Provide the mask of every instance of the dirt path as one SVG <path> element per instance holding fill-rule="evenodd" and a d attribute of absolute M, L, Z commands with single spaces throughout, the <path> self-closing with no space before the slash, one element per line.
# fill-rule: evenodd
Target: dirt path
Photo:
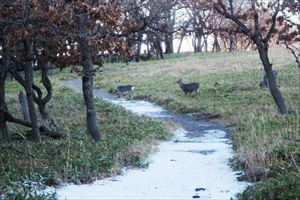
<path fill-rule="evenodd" d="M 228 165 L 228 160 L 233 157 L 233 153 L 228 135 L 223 127 L 204 120 L 197 119 L 187 115 L 176 115 L 169 113 L 162 108 L 146 101 L 127 101 L 123 99 L 118 99 L 102 90 L 95 90 L 94 95 L 112 103 L 119 105 L 139 115 L 144 115 L 166 121 L 170 121 L 178 124 L 182 127 L 176 131 L 174 138 L 170 141 L 161 143 L 154 152 L 148 159 L 149 165 L 147 169 L 124 170 L 124 175 L 122 175 L 98 181 L 89 185 L 70 185 L 56 190 L 60 199 L 190 199 L 194 198 L 207 199 L 229 199 L 245 188 L 247 184 L 236 180 L 237 174 Z M 66 81 L 65 86 L 78 90 L 82 87 L 80 80 Z"/>

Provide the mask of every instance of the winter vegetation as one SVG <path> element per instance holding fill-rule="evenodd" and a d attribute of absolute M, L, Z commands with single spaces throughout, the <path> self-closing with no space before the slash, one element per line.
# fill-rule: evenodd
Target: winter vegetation
<path fill-rule="evenodd" d="M 138 117 L 118 107 L 93 98 L 94 85 L 125 96 L 128 92 L 132 98 L 148 100 L 163 106 L 170 111 L 208 118 L 233 127 L 232 139 L 237 154 L 232 165 L 245 171 L 245 175 L 239 179 L 256 182 L 236 197 L 242 199 L 297 199 L 300 192 L 300 169 L 299 80 L 300 6 L 297 0 L 246 1 L 218 0 L 209 1 L 195 0 L 113 0 L 73 1 L 57 0 L 50 1 L 2 0 L 0 4 L 0 130 L 1 134 L 0 187 L 0 198 L 17 199 L 56 199 L 55 194 L 44 194 L 39 191 L 44 186 L 59 185 L 63 182 L 84 183 L 115 174 L 124 166 L 143 167 L 143 160 L 149 152 L 150 146 L 158 141 L 170 138 L 170 125 L 144 117 Z M 82 78 L 82 95 L 63 86 L 62 80 L 76 78 Z M 179 53 L 185 37 L 193 38 L 193 53 Z M 188 86 L 194 92 L 200 86 L 200 94 L 196 96 L 189 94 Z M 176 38 L 181 42 L 175 51 L 173 43 Z M 180 78 L 190 85 L 175 82 Z M 262 75 L 265 87 L 259 86 Z M 115 80 L 125 85 L 116 87 Z"/>
<path fill-rule="evenodd" d="M 146 99 L 164 107 L 169 110 L 176 113 L 188 113 L 201 118 L 209 118 L 217 123 L 221 123 L 233 128 L 231 136 L 236 154 L 236 158 L 232 161 L 232 165 L 240 169 L 244 169 L 249 176 L 240 179 L 258 183 L 241 195 L 241 199 L 268 199 L 271 195 L 283 199 L 296 199 L 299 192 L 299 157 L 298 150 L 300 134 L 299 119 L 299 73 L 292 56 L 285 48 L 275 48 L 270 51 L 270 58 L 278 73 L 278 84 L 289 107 L 289 115 L 278 115 L 276 105 L 271 103 L 272 99 L 267 88 L 261 89 L 259 84 L 262 74 L 262 67 L 256 51 L 252 51 L 233 53 L 187 53 L 172 55 L 167 55 L 164 61 L 152 61 L 136 63 L 131 63 L 126 67 L 121 63 L 105 65 L 102 70 L 95 78 L 95 88 L 106 88 L 113 93 L 117 92 L 113 81 L 123 78 L 121 82 L 135 84 L 135 90 L 134 99 Z M 179 76 L 188 82 L 200 82 L 201 92 L 199 96 L 191 94 L 185 96 L 177 82 Z"/>

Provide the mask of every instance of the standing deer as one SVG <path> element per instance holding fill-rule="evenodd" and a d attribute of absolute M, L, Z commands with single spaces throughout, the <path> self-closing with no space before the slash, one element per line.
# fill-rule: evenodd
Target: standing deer
<path fill-rule="evenodd" d="M 264 72 L 261 77 L 259 87 L 260 85 L 260 89 L 267 88 L 268 86 L 268 82 L 266 73 Z M 273 69 L 272 68 L 272 72 L 275 78 L 276 82 L 279 81 L 276 79 L 278 79 L 277 75 L 277 71 Z"/>
<path fill-rule="evenodd" d="M 120 83 L 120 79 L 119 81 L 115 81 L 116 85 L 117 88 L 119 93 L 119 97 L 123 97 L 124 94 L 128 94 L 131 99 L 134 90 L 134 86 L 132 85 L 119 85 Z"/>
<path fill-rule="evenodd" d="M 186 96 L 189 93 L 193 93 L 193 92 L 197 95 L 201 94 L 200 93 L 199 83 L 195 82 L 187 84 L 184 84 L 182 80 L 183 79 L 179 79 L 177 82 L 180 86 Z"/>

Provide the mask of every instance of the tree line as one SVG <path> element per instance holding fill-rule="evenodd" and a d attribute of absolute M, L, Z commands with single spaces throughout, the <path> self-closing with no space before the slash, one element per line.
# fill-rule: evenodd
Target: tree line
<path fill-rule="evenodd" d="M 0 5 L 0 127 L 2 135 L 2 142 L 6 144 L 9 140 L 9 131 L 6 123 L 15 123 L 30 128 L 30 135 L 35 141 L 40 142 L 42 133 L 54 138 L 64 137 L 59 130 L 40 125 L 37 112 L 39 112 L 43 119 L 53 121 L 47 106 L 52 97 L 52 86 L 49 77 L 49 70 L 56 69 L 70 68 L 82 77 L 82 88 L 86 110 L 86 121 L 87 131 L 95 142 L 101 140 L 101 132 L 98 126 L 97 115 L 93 98 L 93 77 L 98 67 L 102 66 L 104 60 L 107 55 L 111 59 L 114 54 L 120 56 L 125 62 L 147 60 L 152 56 L 162 60 L 165 54 L 175 53 L 173 42 L 177 37 L 181 42 L 176 52 L 180 52 L 180 46 L 183 38 L 189 35 L 193 37 L 193 47 L 195 52 L 208 51 L 208 38 L 213 37 L 213 47 L 212 51 L 217 52 L 222 50 L 231 51 L 244 50 L 251 46 L 257 48 L 269 83 L 269 88 L 280 114 L 286 114 L 287 110 L 284 99 L 277 87 L 268 56 L 268 49 L 271 44 L 281 41 L 290 49 L 299 65 L 299 48 L 293 44 L 299 41 L 299 20 L 295 22 L 291 19 L 292 15 L 299 15 L 299 4 L 298 0 L 270 1 L 229 1 L 216 0 L 212 1 L 192 0 L 175 0 L 171 1 L 155 0 L 55 0 L 48 1 L 41 0 L 1 0 Z M 26 117 L 22 119 L 16 117 L 9 111 L 5 97 L 7 76 L 13 77 L 24 89 L 26 97 L 20 93 L 20 97 Z M 146 52 L 141 54 L 142 44 L 146 45 Z M 36 76 L 41 76 L 41 84 L 36 83 Z"/>

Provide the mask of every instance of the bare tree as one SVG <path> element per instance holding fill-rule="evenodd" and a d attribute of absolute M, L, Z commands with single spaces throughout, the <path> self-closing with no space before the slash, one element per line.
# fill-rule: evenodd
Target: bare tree
<path fill-rule="evenodd" d="M 194 35 L 193 43 L 194 51 L 194 52 L 198 52 L 207 51 L 208 49 L 208 40 L 207 42 L 208 36 L 213 32 L 212 26 L 213 28 L 211 21 L 213 17 L 212 12 L 209 8 L 206 1 L 182 1 L 185 7 L 188 14 L 190 27 L 190 33 L 191 31 Z"/>
<path fill-rule="evenodd" d="M 295 0 L 290 0 L 292 1 L 287 2 L 285 9 L 283 11 L 283 17 L 281 21 L 280 19 L 280 23 L 282 24 L 284 19 L 284 22 L 283 27 L 279 32 L 279 41 L 282 41 L 286 47 L 291 53 L 294 57 L 298 67 L 300 70 L 300 6 L 299 1 Z"/>
<path fill-rule="evenodd" d="M 72 66 L 72 69 L 82 75 L 82 85 L 85 103 L 86 107 L 87 131 L 95 141 L 100 141 L 101 135 L 98 126 L 97 115 L 93 97 L 93 77 L 96 69 L 94 65 L 102 66 L 102 60 L 100 54 L 103 52 L 116 53 L 125 57 L 130 57 L 129 40 L 131 34 L 144 27 L 145 23 L 139 20 L 127 20 L 124 16 L 124 8 L 116 1 L 112 1 L 110 5 L 105 1 L 67 1 L 61 0 L 40 2 L 36 1 L 18 0 L 13 2 L 9 1 L 1 2 L 0 7 L 1 12 L 0 19 L 0 79 L 0 127 L 2 134 L 3 142 L 8 142 L 8 137 L 7 122 L 13 122 L 31 128 L 31 134 L 36 141 L 41 141 L 41 133 L 56 137 L 60 135 L 56 132 L 38 124 L 38 116 L 35 109 L 35 104 L 37 104 L 41 114 L 46 120 L 48 117 L 48 110 L 46 105 L 50 100 L 52 96 L 52 89 L 50 80 L 48 77 L 48 71 L 50 67 L 50 63 L 57 68 L 62 68 Z M 5 85 L 7 74 L 12 74 L 19 83 L 25 88 L 30 118 L 30 122 L 19 119 L 13 116 L 8 109 L 5 100 Z M 47 95 L 43 95 L 43 90 L 34 83 L 34 75 L 36 70 L 41 70 L 41 79 Z"/>
<path fill-rule="evenodd" d="M 279 114 L 287 114 L 287 108 L 284 99 L 279 90 L 274 76 L 272 72 L 272 65 L 270 62 L 268 54 L 269 45 L 268 43 L 276 30 L 275 28 L 278 17 L 278 14 L 282 8 L 286 5 L 287 1 L 270 1 L 269 4 L 259 3 L 256 1 L 251 1 L 249 9 L 238 15 L 233 14 L 229 10 L 233 10 L 231 0 L 227 3 L 221 0 L 216 0 L 213 5 L 215 10 L 221 15 L 233 21 L 241 31 L 249 37 L 255 44 L 258 50 L 260 58 L 262 63 L 268 80 L 270 92 L 277 106 Z M 261 16 L 268 11 L 273 13 L 272 14 L 268 21 L 269 23 L 265 25 L 265 24 L 261 22 Z M 250 24 L 248 19 L 253 19 Z"/>

